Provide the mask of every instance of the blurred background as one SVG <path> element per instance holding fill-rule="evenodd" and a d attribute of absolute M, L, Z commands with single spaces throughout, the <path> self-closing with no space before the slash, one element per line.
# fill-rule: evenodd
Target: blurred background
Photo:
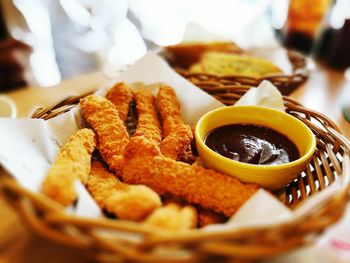
<path fill-rule="evenodd" d="M 25 85 L 52 86 L 69 77 L 102 69 L 107 75 L 119 70 L 141 58 L 149 50 L 158 50 L 161 46 L 173 45 L 185 40 L 204 40 L 217 39 L 232 40 L 243 48 L 284 46 L 301 51 L 329 67 L 343 70 L 350 66 L 350 0 L 243 0 L 223 0 L 217 1 L 205 0 L 199 1 L 121 0 L 0 0 L 0 43 L 0 89 L 5 90 Z"/>
<path fill-rule="evenodd" d="M 101 79 L 106 76 L 112 78 L 144 56 L 147 51 L 160 51 L 165 46 L 174 45 L 183 41 L 211 41 L 215 40 L 232 41 L 244 49 L 272 50 L 284 48 L 293 49 L 303 53 L 314 66 L 307 83 L 293 92 L 292 97 L 310 109 L 321 112 L 339 124 L 342 131 L 350 139 L 350 0 L 165 0 L 0 0 L 0 91 L 16 103 L 18 117 L 29 116 L 35 106 L 47 107 L 69 95 L 77 95 L 97 88 L 101 86 Z M 0 226 L 0 262 L 50 262 L 86 262 L 80 252 L 29 234 L 15 213 L 0 200 L 0 215 L 3 220 Z M 337 237 L 342 235 L 347 242 L 342 249 L 329 247 L 328 239 L 323 239 L 320 246 L 308 248 L 298 254 L 291 254 L 288 261 L 284 257 L 274 262 L 299 262 L 301 257 L 309 262 L 349 262 L 349 236 L 344 229 L 350 229 L 346 227 L 338 230 Z M 83 76 L 70 81 L 59 82 L 79 75 Z M 95 74 L 84 75 L 92 72 L 103 72 Z"/>

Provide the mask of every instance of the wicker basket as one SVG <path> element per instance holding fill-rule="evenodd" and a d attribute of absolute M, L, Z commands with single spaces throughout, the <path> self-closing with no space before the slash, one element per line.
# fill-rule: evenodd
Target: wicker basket
<path fill-rule="evenodd" d="M 283 95 L 288 95 L 290 94 L 299 87 L 307 80 L 309 75 L 309 71 L 307 67 L 307 62 L 305 57 L 299 53 L 292 51 L 288 51 L 287 53 L 290 63 L 292 67 L 292 74 L 283 74 L 273 75 L 261 78 L 250 77 L 231 75 L 224 76 L 220 76 L 203 73 L 194 73 L 184 69 L 176 67 L 176 71 L 195 85 L 201 88 L 206 89 L 210 88 L 212 89 L 224 87 L 237 88 L 251 87 L 255 87 L 259 85 L 263 80 L 268 80 L 276 86 Z M 172 57 L 165 53 L 162 55 L 166 58 Z M 171 60 L 169 62 L 171 65 Z"/>
<path fill-rule="evenodd" d="M 275 225 L 256 228 L 250 227 L 237 230 L 228 230 L 224 232 L 206 232 L 200 229 L 189 230 L 182 232 L 173 232 L 137 223 L 112 219 L 92 219 L 80 218 L 65 213 L 59 205 L 44 196 L 29 191 L 20 186 L 9 176 L 1 177 L 0 188 L 3 195 L 31 228 L 36 232 L 50 239 L 82 249 L 92 257 L 103 262 L 114 262 L 124 260 L 147 262 L 191 262 L 205 260 L 211 261 L 222 260 L 227 257 L 232 259 L 247 260 L 261 259 L 277 255 L 297 247 L 308 244 L 330 225 L 339 220 L 342 215 L 349 196 L 349 156 L 350 146 L 348 141 L 342 136 L 334 123 L 323 115 L 305 108 L 290 98 L 285 97 L 284 101 L 288 112 L 308 125 L 317 137 L 317 150 L 305 171 L 294 181 L 286 187 L 282 198 L 288 206 L 293 208 L 302 201 L 314 196 L 317 201 L 315 206 L 310 209 L 304 209 L 294 220 Z M 79 101 L 80 97 L 68 97 L 48 109 L 40 109 L 34 113 L 33 117 L 46 119 L 51 118 L 71 108 Z M 232 104 L 249 88 L 214 88 L 210 87 L 207 91 L 226 104 Z M 332 194 L 328 195 L 316 196 L 319 192 L 325 193 L 332 188 Z"/>

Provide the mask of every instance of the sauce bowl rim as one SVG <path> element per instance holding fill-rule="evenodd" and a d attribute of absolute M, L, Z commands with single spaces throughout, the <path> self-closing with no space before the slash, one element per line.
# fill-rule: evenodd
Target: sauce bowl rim
<path fill-rule="evenodd" d="M 207 153 L 225 163 L 228 164 L 232 163 L 243 168 L 254 168 L 258 170 L 276 170 L 284 168 L 288 168 L 302 163 L 311 158 L 316 149 L 316 139 L 310 128 L 300 120 L 292 116 L 285 112 L 271 108 L 267 107 L 251 105 L 233 106 L 226 106 L 215 109 L 208 112 L 201 116 L 197 123 L 195 127 L 195 137 L 196 143 L 200 145 Z M 230 159 L 216 152 L 207 146 L 204 141 L 205 137 L 209 134 L 210 131 L 205 134 L 204 139 L 200 135 L 200 128 L 203 123 L 208 116 L 215 113 L 219 111 L 227 111 L 232 109 L 237 110 L 244 108 L 254 108 L 260 111 L 268 111 L 276 113 L 286 118 L 292 119 L 302 127 L 308 134 L 311 139 L 311 144 L 307 151 L 297 159 L 293 161 L 286 163 L 275 165 L 268 165 L 254 164 L 246 163 Z M 248 122 L 245 124 L 250 124 L 263 126 L 267 128 L 274 129 L 257 123 Z M 295 144 L 298 144 L 288 136 L 287 137 L 288 131 L 284 135 L 291 141 Z M 226 125 L 234 124 L 238 124 L 234 122 Z M 217 128 L 225 125 L 221 125 L 216 127 Z M 297 147 L 299 151 L 301 150 Z"/>

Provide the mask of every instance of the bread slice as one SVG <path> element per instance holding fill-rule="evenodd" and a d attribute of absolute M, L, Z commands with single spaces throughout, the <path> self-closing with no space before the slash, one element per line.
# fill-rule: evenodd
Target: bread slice
<path fill-rule="evenodd" d="M 167 58 L 173 66 L 182 68 L 187 69 L 192 65 L 200 61 L 202 55 L 207 52 L 212 51 L 216 51 L 226 53 L 235 53 L 235 54 L 243 52 L 237 45 L 231 42 L 185 42 L 178 45 L 170 46 L 166 48 L 166 56 Z"/>
<path fill-rule="evenodd" d="M 265 59 L 261 58 L 244 55 L 230 54 L 218 52 L 206 52 L 202 57 L 200 63 L 194 64 L 190 69 L 191 72 L 200 72 L 218 75 L 220 76 L 227 75 L 236 75 L 254 77 L 259 78 L 271 75 L 283 73 L 280 69 L 271 62 Z"/>

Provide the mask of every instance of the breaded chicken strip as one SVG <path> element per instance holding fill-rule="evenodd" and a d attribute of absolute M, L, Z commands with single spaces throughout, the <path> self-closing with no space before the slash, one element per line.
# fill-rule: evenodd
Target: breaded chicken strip
<path fill-rule="evenodd" d="M 141 89 L 135 92 L 135 99 L 138 116 L 137 128 L 133 136 L 135 137 L 139 136 L 143 136 L 148 139 L 157 143 L 160 143 L 162 139 L 162 133 L 160 124 L 157 113 L 155 107 L 155 99 L 148 89 Z"/>
<path fill-rule="evenodd" d="M 193 139 L 193 136 L 191 128 L 189 125 L 182 124 L 178 124 L 175 128 L 162 142 L 160 148 L 163 155 L 172 159 L 177 160 L 182 156 L 191 154 L 191 143 Z"/>
<path fill-rule="evenodd" d="M 163 155 L 176 160 L 180 160 L 181 158 L 186 161 L 187 159 L 192 160 L 193 158 L 191 152 L 191 143 L 194 137 L 190 126 L 184 124 L 183 120 L 181 116 L 180 105 L 177 100 L 175 91 L 170 87 L 162 84 L 159 89 L 156 102 L 159 113 L 161 117 L 163 129 L 163 139 L 161 146 L 161 151 Z"/>
<path fill-rule="evenodd" d="M 99 206 L 117 217 L 121 219 L 136 221 L 140 221 L 150 214 L 153 210 L 161 205 L 161 201 L 159 195 L 149 188 L 142 185 L 128 185 L 121 182 L 111 173 L 106 170 L 100 162 L 92 161 L 91 172 L 86 183 L 87 188 Z"/>
<path fill-rule="evenodd" d="M 68 206 L 75 202 L 77 195 L 74 189 L 73 184 L 74 180 L 80 179 L 84 184 L 90 172 L 90 166 L 91 156 L 96 144 L 95 139 L 95 135 L 93 131 L 85 128 L 78 131 L 70 137 L 66 144 L 61 147 L 55 161 L 49 171 L 43 182 L 41 190 L 43 193 L 64 206 Z"/>
<path fill-rule="evenodd" d="M 152 156 L 161 155 L 159 145 L 162 139 L 161 134 L 161 129 L 154 103 L 154 98 L 151 93 L 147 90 L 139 90 L 135 92 L 135 98 L 138 115 L 137 127 L 135 132 L 130 140 L 129 144 L 127 145 L 124 157 L 125 163 L 129 159 L 139 156 L 145 155 Z"/>
<path fill-rule="evenodd" d="M 126 121 L 128 114 L 131 101 L 132 102 L 133 98 L 133 94 L 131 90 L 127 84 L 119 82 L 120 83 L 116 83 L 107 93 L 105 97 L 113 103 L 116 108 L 117 108 L 120 119 L 124 122 Z"/>
<path fill-rule="evenodd" d="M 179 102 L 177 100 L 175 91 L 170 87 L 165 85 L 166 84 L 161 84 L 156 100 L 156 105 L 162 121 L 163 131 L 163 138 L 166 138 L 173 130 L 174 132 L 176 125 L 183 124 L 183 120 L 181 115 L 180 106 Z"/>
<path fill-rule="evenodd" d="M 196 209 L 192 206 L 181 206 L 176 203 L 169 203 L 162 207 L 156 209 L 145 219 L 144 223 L 160 227 L 176 230 L 180 230 L 194 228 L 197 226 L 197 213 Z"/>
<path fill-rule="evenodd" d="M 129 141 L 129 135 L 123 122 L 120 118 L 117 110 L 110 101 L 102 97 L 94 95 L 89 95 L 81 100 L 80 103 L 81 109 L 84 116 L 87 121 L 96 133 L 98 142 L 97 147 L 103 159 L 107 164 L 110 170 L 118 176 L 120 176 L 123 166 L 123 157 L 125 148 Z"/>
<path fill-rule="evenodd" d="M 198 166 L 192 166 L 188 164 L 180 162 L 161 156 L 140 156 L 128 160 L 123 172 L 123 178 L 124 182 L 134 184 L 143 184 L 150 187 L 161 195 L 170 194 L 184 199 L 190 203 L 197 204 L 205 208 L 210 209 L 228 216 L 233 215 L 237 209 L 255 193 L 260 188 L 255 184 L 244 184 L 235 178 L 231 176 L 220 173 Z"/>

